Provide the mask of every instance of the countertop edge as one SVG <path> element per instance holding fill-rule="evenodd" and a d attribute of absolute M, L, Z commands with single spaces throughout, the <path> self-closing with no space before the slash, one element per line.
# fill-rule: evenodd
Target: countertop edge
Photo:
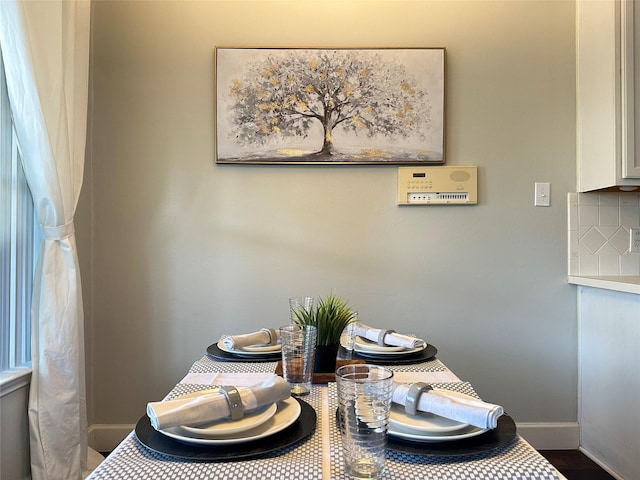
<path fill-rule="evenodd" d="M 578 285 L 635 294 L 640 294 L 640 276 L 582 276 L 568 275 L 568 283 Z"/>

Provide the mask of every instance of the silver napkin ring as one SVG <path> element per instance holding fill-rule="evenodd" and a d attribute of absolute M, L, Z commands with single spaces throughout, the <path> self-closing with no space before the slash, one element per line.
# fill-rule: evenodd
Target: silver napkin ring
<path fill-rule="evenodd" d="M 261 331 L 264 331 L 268 333 L 269 337 L 269 345 L 276 345 L 278 340 L 276 330 L 272 328 L 262 328 Z"/>
<path fill-rule="evenodd" d="M 417 409 L 418 401 L 421 395 L 425 392 L 433 389 L 432 386 L 423 382 L 418 382 L 411 385 L 407 394 L 405 406 L 405 412 L 409 415 L 417 415 Z"/>
<path fill-rule="evenodd" d="M 386 335 L 391 333 L 395 333 L 395 330 L 388 329 L 390 330 L 381 330 L 378 336 L 377 344 L 380 346 L 384 346 L 385 344 L 384 339 Z"/>
<path fill-rule="evenodd" d="M 231 420 L 234 421 L 242 419 L 244 416 L 244 407 L 242 403 L 240 395 L 237 388 L 233 386 L 219 386 L 220 390 L 226 398 L 231 414 Z"/>

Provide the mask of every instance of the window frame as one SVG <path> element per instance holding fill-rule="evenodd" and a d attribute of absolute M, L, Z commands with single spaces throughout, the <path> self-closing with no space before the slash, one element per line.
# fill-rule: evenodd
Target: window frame
<path fill-rule="evenodd" d="M 31 371 L 31 308 L 35 267 L 41 238 L 33 203 L 33 199 L 23 171 L 10 109 L 2 54 L 0 50 L 0 307 L 0 397 L 28 383 Z"/>

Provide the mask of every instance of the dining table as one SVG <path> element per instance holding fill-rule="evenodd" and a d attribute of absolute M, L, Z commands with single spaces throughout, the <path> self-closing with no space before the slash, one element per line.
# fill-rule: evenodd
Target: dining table
<path fill-rule="evenodd" d="M 143 415 L 133 431 L 86 477 L 91 480 L 130 480 L 155 479 L 172 480 L 261 478 L 295 480 L 324 480 L 348 478 L 345 472 L 341 438 L 337 420 L 338 397 L 335 380 L 314 384 L 310 395 L 295 399 L 302 407 L 301 424 L 288 440 L 279 437 L 282 433 L 263 439 L 251 448 L 243 443 L 225 445 L 221 448 L 192 446 L 161 435 L 148 426 L 148 417 Z M 386 471 L 383 478 L 387 480 L 403 480 L 433 478 L 443 480 L 491 480 L 506 479 L 529 480 L 567 480 L 548 461 L 517 433 L 515 424 L 506 411 L 499 436 L 480 436 L 467 442 L 452 442 L 450 447 L 445 443 L 416 443 L 396 441 L 390 436 L 386 454 Z M 250 358 L 236 358 L 209 349 L 193 363 L 184 376 L 166 396 L 163 401 L 210 389 L 224 375 L 262 375 L 276 372 L 280 366 L 277 357 L 258 362 Z M 425 382 L 436 388 L 448 390 L 479 398 L 472 385 L 461 379 L 435 356 L 428 358 L 418 358 L 413 362 L 375 360 L 394 372 L 394 382 Z M 364 357 L 364 363 L 375 363 Z"/>

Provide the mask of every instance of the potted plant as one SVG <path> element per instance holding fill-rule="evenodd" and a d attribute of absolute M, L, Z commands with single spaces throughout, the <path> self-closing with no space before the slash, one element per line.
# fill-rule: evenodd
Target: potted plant
<path fill-rule="evenodd" d="M 330 294 L 324 299 L 320 299 L 309 310 L 301 309 L 294 311 L 295 316 L 294 323 L 301 325 L 314 325 L 317 330 L 316 353 L 314 367 L 315 372 L 331 372 L 335 371 L 337 353 L 340 345 L 340 337 L 346 326 L 357 321 L 357 313 L 351 309 L 347 302 L 334 294 Z"/>

